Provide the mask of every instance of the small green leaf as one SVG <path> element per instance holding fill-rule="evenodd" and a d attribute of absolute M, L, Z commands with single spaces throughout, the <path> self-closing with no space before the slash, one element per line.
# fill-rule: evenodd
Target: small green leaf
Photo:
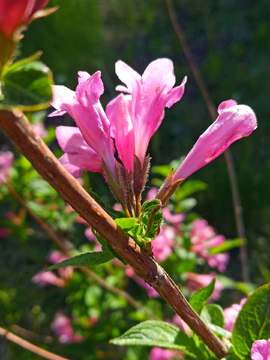
<path fill-rule="evenodd" d="M 96 237 L 99 242 L 102 246 L 102 250 L 105 252 L 107 251 L 111 252 L 112 256 L 117 258 L 125 265 L 127 265 L 127 263 L 112 247 L 99 235 L 98 235 L 96 231 L 92 228 L 92 231 L 93 233 Z"/>
<path fill-rule="evenodd" d="M 135 326 L 130 329 L 125 333 L 119 337 L 109 341 L 116 345 L 124 346 L 135 345 L 156 346 L 168 349 L 182 350 L 190 356 L 196 357 L 191 353 L 189 353 L 188 348 L 191 344 L 191 339 L 184 333 L 180 329 L 165 322 L 159 321 L 146 321 Z"/>
<path fill-rule="evenodd" d="M 180 188 L 177 189 L 176 194 L 176 201 L 181 201 L 185 198 L 196 192 L 204 190 L 208 189 L 207 188 L 207 184 L 199 180 L 190 180 L 183 183 Z"/>
<path fill-rule="evenodd" d="M 63 261 L 57 264 L 50 266 L 46 271 L 52 270 L 65 267 L 68 266 L 77 266 L 90 267 L 98 265 L 107 262 L 115 257 L 108 251 L 104 252 L 92 252 L 85 253 Z"/>
<path fill-rule="evenodd" d="M 216 325 L 210 323 L 206 325 L 214 332 L 218 335 L 221 335 L 222 337 L 231 338 L 232 336 L 232 335 L 229 331 L 225 330 L 222 328 Z"/>
<path fill-rule="evenodd" d="M 202 310 L 201 315 L 202 320 L 207 324 L 212 323 L 210 324 L 216 325 L 222 328 L 224 327 L 224 317 L 222 308 L 219 305 L 215 304 L 207 304 L 209 305 L 205 305 Z"/>
<path fill-rule="evenodd" d="M 176 213 L 182 213 L 190 210 L 194 207 L 196 206 L 197 202 L 198 201 L 194 198 L 187 198 L 183 200 L 177 205 L 176 209 Z M 181 187 L 180 188 L 181 190 Z"/>
<path fill-rule="evenodd" d="M 133 227 L 137 225 L 137 220 L 134 218 L 117 218 L 119 219 L 115 219 L 116 224 L 125 231 L 131 230 Z"/>
<path fill-rule="evenodd" d="M 210 298 L 214 290 L 216 278 L 214 278 L 209 285 L 197 291 L 191 298 L 189 302 L 190 305 L 199 315 L 202 310 L 203 307 L 207 302 Z"/>
<path fill-rule="evenodd" d="M 148 212 L 160 205 L 160 200 L 156 199 L 152 200 L 150 200 L 143 203 L 141 210 L 142 214 L 144 212 Z"/>
<path fill-rule="evenodd" d="M 246 242 L 245 239 L 237 238 L 238 239 L 231 240 L 227 240 L 223 243 L 210 249 L 209 248 L 209 253 L 212 255 L 225 252 L 228 251 L 233 248 L 242 246 Z"/>
<path fill-rule="evenodd" d="M 270 339 L 270 283 L 259 288 L 251 295 L 243 306 L 238 316 L 232 332 L 232 342 L 235 352 L 241 359 L 245 359 L 249 357 L 253 342 L 260 339 Z"/>
<path fill-rule="evenodd" d="M 2 90 L 3 98 L 0 102 L 0 107 L 8 108 L 13 107 L 18 107 L 25 111 L 35 111 L 47 108 L 52 98 L 52 90 L 51 86 L 53 82 L 51 71 L 46 65 L 41 62 L 36 60 L 40 55 L 35 53 L 32 57 L 16 62 L 7 68 L 2 74 Z"/>

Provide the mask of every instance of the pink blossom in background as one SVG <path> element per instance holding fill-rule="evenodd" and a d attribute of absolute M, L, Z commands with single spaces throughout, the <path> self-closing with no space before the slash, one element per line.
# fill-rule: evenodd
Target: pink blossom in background
<path fill-rule="evenodd" d="M 142 76 L 122 61 L 118 61 L 115 67 L 117 76 L 126 86 L 121 85 L 116 87 L 116 90 L 129 94 L 125 95 L 121 94 L 109 103 L 106 109 L 106 113 L 111 123 L 111 133 L 115 140 L 116 148 L 125 168 L 132 171 L 133 167 L 134 153 L 139 159 L 142 165 L 143 164 L 150 139 L 154 133 L 159 127 L 164 116 L 164 111 L 165 107 L 169 108 L 176 102 L 180 100 L 183 94 L 186 81 L 186 76 L 180 86 L 173 88 L 175 81 L 172 61 L 164 58 L 153 61 L 147 67 Z"/>
<path fill-rule="evenodd" d="M 97 252 L 103 251 L 102 250 L 102 246 L 98 241 L 96 237 L 93 233 L 91 227 L 88 227 L 85 231 L 85 233 L 84 233 L 87 238 L 90 242 L 95 242 L 96 244 L 95 248 L 94 246 L 94 251 Z"/>
<path fill-rule="evenodd" d="M 91 163 L 95 152 L 105 162 L 115 180 L 117 181 L 116 171 L 115 167 L 114 148 L 110 133 L 110 123 L 100 103 L 99 99 L 104 91 L 100 70 L 91 76 L 85 72 L 78 72 L 79 76 L 78 85 L 75 92 L 63 86 L 53 86 L 53 99 L 51 105 L 58 110 L 48 116 L 57 116 L 62 115 L 67 112 L 76 122 L 78 129 L 74 128 L 63 129 L 57 130 L 57 138 L 61 147 L 65 144 L 66 157 L 64 159 L 67 168 L 69 160 L 73 166 L 76 165 L 76 160 L 80 161 L 81 156 L 83 163 L 78 162 L 78 167 L 82 166 L 83 170 L 87 165 L 91 169 Z M 71 155 L 78 155 L 75 160 Z M 90 156 L 88 161 L 86 159 Z M 78 146 L 76 145 L 78 140 Z"/>
<path fill-rule="evenodd" d="M 168 257 L 172 252 L 172 248 L 175 244 L 173 240 L 175 239 L 176 233 L 174 228 L 169 226 L 163 225 L 161 228 L 160 233 L 156 237 L 152 243 L 152 250 L 155 256 L 156 260 L 161 262 L 166 260 Z"/>
<path fill-rule="evenodd" d="M 154 347 L 151 351 L 148 360 L 161 360 L 180 359 L 184 359 L 184 353 L 180 352 L 180 351 L 164 349 L 162 348 Z"/>
<path fill-rule="evenodd" d="M 14 157 L 12 152 L 8 151 L 0 151 L 0 185 L 5 183 L 10 172 L 12 166 L 13 158 Z"/>
<path fill-rule="evenodd" d="M 201 135 L 174 175 L 173 180 L 174 182 L 180 179 L 185 179 L 193 173 L 213 160 L 222 153 L 235 141 L 243 137 L 249 136 L 257 127 L 257 122 L 256 117 L 252 109 L 245 105 L 238 105 L 234 100 L 229 100 L 220 104 L 218 110 L 219 115 L 215 122 Z"/>
<path fill-rule="evenodd" d="M 6 228 L 0 228 L 0 239 L 7 237 L 9 234 L 10 236 L 10 230 Z"/>
<path fill-rule="evenodd" d="M 252 360 L 270 360 L 270 339 L 266 340 L 262 339 L 264 340 L 258 340 L 253 343 L 250 356 Z"/>
<path fill-rule="evenodd" d="M 191 336 L 191 330 L 188 325 L 184 322 L 180 316 L 176 315 L 175 315 L 172 320 L 172 325 L 174 325 L 178 327 L 185 333 L 189 336 Z"/>
<path fill-rule="evenodd" d="M 151 298 L 155 298 L 159 296 L 159 295 L 154 288 L 149 285 L 144 279 L 137 275 L 133 269 L 129 268 L 128 267 L 125 271 L 126 275 L 131 278 L 147 292 L 149 297 Z"/>
<path fill-rule="evenodd" d="M 195 292 L 204 287 L 208 285 L 213 279 L 216 275 L 213 271 L 212 273 L 205 275 L 201 275 L 194 273 L 188 272 L 186 273 L 187 281 L 187 287 L 190 291 Z M 223 284 L 217 279 L 216 278 L 215 287 L 213 293 L 211 297 L 211 301 L 217 300 L 220 297 L 221 291 L 223 288 Z"/>
<path fill-rule="evenodd" d="M 57 313 L 56 313 L 54 321 L 51 324 L 51 328 L 56 334 L 59 338 L 60 343 L 69 343 L 80 342 L 84 341 L 84 337 L 82 335 L 76 334 L 75 334 L 73 329 L 71 325 L 71 320 L 68 318 L 63 314 L 59 312 Z"/>
<path fill-rule="evenodd" d="M 230 332 L 232 332 L 233 328 L 240 311 L 241 311 L 242 307 L 245 303 L 247 299 L 245 298 L 241 300 L 240 304 L 234 304 L 230 307 L 223 310 L 224 316 L 224 329 Z"/>
<path fill-rule="evenodd" d="M 208 250 L 214 247 L 220 245 L 226 241 L 225 237 L 221 235 L 217 235 L 212 227 L 208 225 L 207 220 L 197 220 L 197 219 L 193 221 L 193 228 L 190 233 L 192 245 L 189 250 L 195 252 L 199 256 L 206 260 L 211 267 L 217 267 L 219 271 L 224 272 L 226 269 L 227 264 L 229 260 L 229 253 L 222 253 L 211 255 Z"/>
<path fill-rule="evenodd" d="M 43 138 L 47 137 L 48 133 L 46 129 L 45 128 L 44 123 L 40 122 L 41 123 L 37 123 L 33 125 L 33 128 L 36 134 L 41 138 Z"/>
<path fill-rule="evenodd" d="M 63 288 L 65 285 L 65 280 L 58 277 L 52 272 L 50 271 L 46 272 L 46 269 L 44 269 L 36 274 L 32 279 L 31 281 L 36 284 L 40 287 L 44 287 L 50 285 L 54 285 L 58 287 Z"/>
<path fill-rule="evenodd" d="M 68 259 L 68 257 L 64 255 L 59 251 L 53 251 L 48 254 L 48 259 L 52 264 L 56 264 Z M 60 276 L 65 282 L 70 280 L 72 277 L 73 271 L 73 267 L 69 266 L 67 267 L 57 269 L 58 272 Z"/>

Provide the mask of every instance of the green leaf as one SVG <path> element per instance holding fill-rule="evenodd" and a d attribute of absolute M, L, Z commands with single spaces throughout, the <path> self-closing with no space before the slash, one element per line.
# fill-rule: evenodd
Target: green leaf
<path fill-rule="evenodd" d="M 209 305 L 205 305 L 202 310 L 201 315 L 202 320 L 207 324 L 212 323 L 210 324 L 216 325 L 222 328 L 224 327 L 224 319 L 223 310 L 219 305 L 215 304 L 207 304 Z"/>
<path fill-rule="evenodd" d="M 227 240 L 223 243 L 210 249 L 209 248 L 209 253 L 212 255 L 220 253 L 226 252 L 233 248 L 242 246 L 246 242 L 245 239 L 237 238 L 238 239 L 231 240 Z"/>
<path fill-rule="evenodd" d="M 216 325 L 210 323 L 206 325 L 214 332 L 218 335 L 221 335 L 222 337 L 231 338 L 232 336 L 232 335 L 229 331 L 225 330 L 222 328 Z"/>
<path fill-rule="evenodd" d="M 102 246 L 102 250 L 105 252 L 107 251 L 111 252 L 112 255 L 117 258 L 125 265 L 127 265 L 127 262 L 111 247 L 101 236 L 97 234 L 97 233 L 92 227 L 92 231 L 93 233 L 96 237 L 99 242 Z"/>
<path fill-rule="evenodd" d="M 107 262 L 115 257 L 108 251 L 104 252 L 90 252 L 79 255 L 63 261 L 57 264 L 50 266 L 46 271 L 62 268 L 68 266 L 76 266 L 89 267 L 96 266 L 103 263 Z"/>
<path fill-rule="evenodd" d="M 242 359 L 249 357 L 249 356 L 253 342 L 260 339 L 270 339 L 270 283 L 259 288 L 248 298 L 247 302 L 243 305 L 242 309 L 239 314 L 233 329 L 232 336 L 232 344 L 233 344 L 235 353 Z"/>
<path fill-rule="evenodd" d="M 46 65 L 41 62 L 36 60 L 40 54 L 36 54 L 29 58 L 16 62 L 7 68 L 2 74 L 2 90 L 3 98 L 0 102 L 0 107 L 8 108 L 13 107 L 18 107 L 25 111 L 35 111 L 47 108 L 52 98 L 52 90 L 51 86 L 53 83 L 51 71 Z"/>
<path fill-rule="evenodd" d="M 207 188 L 207 184 L 199 180 L 190 180 L 185 182 L 177 189 L 176 194 L 176 201 L 180 201 L 194 193 L 199 191 L 206 190 Z"/>
<path fill-rule="evenodd" d="M 144 212 L 148 212 L 155 208 L 161 204 L 160 200 L 156 199 L 152 200 L 150 200 L 143 203 L 141 210 L 142 214 Z"/>
<path fill-rule="evenodd" d="M 214 278 L 209 285 L 197 291 L 191 298 L 189 302 L 190 306 L 199 314 L 201 313 L 203 307 L 207 302 L 210 298 L 214 290 L 216 278 Z"/>
<path fill-rule="evenodd" d="M 197 202 L 198 201 L 194 198 L 186 198 L 179 203 L 176 208 L 176 213 L 180 213 L 185 212 L 190 210 L 194 207 L 196 206 Z"/>
<path fill-rule="evenodd" d="M 135 326 L 130 329 L 125 333 L 119 337 L 109 341 L 116 345 L 124 346 L 135 345 L 156 346 L 168 349 L 172 349 L 181 350 L 185 352 L 185 353 L 189 353 L 187 348 L 191 345 L 191 339 L 184 333 L 178 328 L 165 322 L 159 321 L 146 321 Z"/>
<path fill-rule="evenodd" d="M 125 231 L 131 230 L 133 227 L 137 225 L 137 220 L 134 218 L 117 218 L 119 219 L 115 219 L 115 223 L 121 228 Z"/>

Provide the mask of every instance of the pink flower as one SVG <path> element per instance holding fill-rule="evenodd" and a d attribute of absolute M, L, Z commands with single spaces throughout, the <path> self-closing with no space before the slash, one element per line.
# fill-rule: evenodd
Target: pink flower
<path fill-rule="evenodd" d="M 48 259 L 52 264 L 56 264 L 68 259 L 68 257 L 64 255 L 59 251 L 53 251 L 48 254 Z M 58 272 L 60 276 L 65 282 L 70 280 L 72 277 L 73 271 L 73 267 L 69 266 L 67 267 L 57 269 Z"/>
<path fill-rule="evenodd" d="M 179 359 L 184 359 L 184 355 L 181 351 L 163 349 L 163 348 L 154 347 L 151 351 L 148 360 L 160 360 Z"/>
<path fill-rule="evenodd" d="M 91 163 L 95 157 L 94 153 L 95 151 L 106 164 L 115 180 L 117 179 L 115 167 L 114 148 L 113 142 L 110 136 L 110 123 L 100 103 L 99 98 L 104 91 L 103 84 L 100 77 L 102 73 L 98 72 L 91 76 L 85 72 L 79 72 L 78 85 L 75 92 L 63 86 L 53 86 L 53 92 L 54 96 L 51 105 L 57 109 L 57 110 L 48 116 L 55 116 L 62 115 L 67 112 L 75 121 L 80 130 L 71 128 L 65 129 L 61 128 L 56 135 L 62 149 L 68 154 L 63 161 L 65 160 L 66 164 L 70 161 L 73 166 L 78 162 L 78 167 L 86 168 L 91 170 Z M 82 156 L 83 164 L 79 161 Z M 78 141 L 78 147 L 76 144 Z"/>
<path fill-rule="evenodd" d="M 118 151 L 119 156 L 127 170 L 132 171 L 133 169 L 134 153 L 143 165 L 150 138 L 159 127 L 164 116 L 164 111 L 165 107 L 169 108 L 176 102 L 180 100 L 183 94 L 186 81 L 186 76 L 179 87 L 173 88 L 175 81 L 175 77 L 173 71 L 173 64 L 171 60 L 167 59 L 160 59 L 151 62 L 141 76 L 124 62 L 120 61 L 116 62 L 116 73 L 121 81 L 127 86 L 117 86 L 116 90 L 130 94 L 126 95 L 121 94 L 109 103 L 106 109 L 106 113 L 111 123 L 111 133 L 115 140 L 116 147 Z"/>
<path fill-rule="evenodd" d="M 258 340 L 253 343 L 250 356 L 252 360 L 270 360 L 270 339 L 266 340 L 262 339 L 264 340 Z"/>
<path fill-rule="evenodd" d="M 43 270 L 39 272 L 30 280 L 34 283 L 38 284 L 39 287 L 44 287 L 50 285 L 54 285 L 58 287 L 63 288 L 65 285 L 65 281 L 62 279 L 58 277 L 52 272 L 51 271 L 45 272 L 45 270 Z"/>
<path fill-rule="evenodd" d="M 82 335 L 76 334 L 75 334 L 71 325 L 71 320 L 61 313 L 60 312 L 56 313 L 54 321 L 50 324 L 52 329 L 56 334 L 59 338 L 60 343 L 69 343 L 80 342 L 84 341 L 84 337 Z"/>
<path fill-rule="evenodd" d="M 166 320 L 165 321 L 172 325 L 177 326 L 178 328 L 189 336 L 191 336 L 191 330 L 188 325 L 184 322 L 180 316 L 176 315 L 175 315 L 172 320 L 172 321 L 168 319 Z"/>
<path fill-rule="evenodd" d="M 131 278 L 147 292 L 149 297 L 151 298 L 155 298 L 159 296 L 159 295 L 154 288 L 149 285 L 144 279 L 137 275 L 136 274 L 133 269 L 129 268 L 128 267 L 125 271 L 127 276 Z"/>
<path fill-rule="evenodd" d="M 7 237 L 10 233 L 10 230 L 6 228 L 0 228 L 0 239 Z"/>
<path fill-rule="evenodd" d="M 218 110 L 219 115 L 217 119 L 199 138 L 176 172 L 173 177 L 173 182 L 181 179 L 185 179 L 193 173 L 213 160 L 222 153 L 235 141 L 243 137 L 250 135 L 257 127 L 257 122 L 256 117 L 252 109 L 245 105 L 238 105 L 233 99 L 220 104 Z"/>
<path fill-rule="evenodd" d="M 17 28 L 24 24 L 28 24 L 32 19 L 34 15 L 37 11 L 45 6 L 48 2 L 48 0 L 0 0 L 0 31 L 4 33 L 7 38 L 11 38 L 13 34 Z"/>
<path fill-rule="evenodd" d="M 240 304 L 234 304 L 230 307 L 229 308 L 225 308 L 223 312 L 224 312 L 224 329 L 228 331 L 232 332 L 233 328 L 239 313 L 241 311 L 242 307 L 245 303 L 247 299 L 245 298 L 241 300 Z"/>
<path fill-rule="evenodd" d="M 39 137 L 43 138 L 47 137 L 48 133 L 45 128 L 44 124 L 41 122 L 39 123 L 37 123 L 33 125 L 33 128 L 35 132 Z"/>
<path fill-rule="evenodd" d="M 191 243 L 193 244 L 190 249 L 190 250 L 194 252 L 199 256 L 206 260 L 211 267 L 217 267 L 219 271 L 223 272 L 226 270 L 226 266 L 229 260 L 229 256 L 228 253 L 221 253 L 213 255 L 209 253 L 209 249 L 222 244 L 226 240 L 224 236 L 220 235 L 216 235 L 213 228 L 209 226 L 206 220 L 193 220 L 193 228 L 191 232 Z"/>
<path fill-rule="evenodd" d="M 13 158 L 13 153 L 9 151 L 4 151 L 6 152 L 0 151 L 0 185 L 5 183 L 10 172 L 12 166 Z"/>
<path fill-rule="evenodd" d="M 208 285 L 213 279 L 216 275 L 213 271 L 211 274 L 203 275 L 205 274 L 201 275 L 194 273 L 188 272 L 186 273 L 187 279 L 187 288 L 191 291 L 197 291 L 202 288 Z M 211 299 L 212 301 L 217 300 L 220 296 L 221 291 L 223 288 L 223 284 L 217 279 L 216 278 L 215 286 Z"/>
<path fill-rule="evenodd" d="M 153 252 L 158 262 L 159 261 L 165 261 L 172 252 L 172 248 L 174 245 L 174 241 L 173 241 L 176 235 L 175 230 L 174 228 L 169 226 L 163 225 L 158 236 L 156 237 L 152 243 L 153 248 Z"/>

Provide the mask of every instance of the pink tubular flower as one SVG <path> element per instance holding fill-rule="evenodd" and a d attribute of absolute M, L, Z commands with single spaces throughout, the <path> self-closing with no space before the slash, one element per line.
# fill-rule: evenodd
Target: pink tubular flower
<path fill-rule="evenodd" d="M 48 3 L 48 0 L 0 0 L 0 30 L 7 38 L 11 38 L 16 29 L 21 26 L 30 23 L 35 13 L 42 8 Z"/>
<path fill-rule="evenodd" d="M 100 157 L 92 148 L 88 146 L 83 137 L 79 129 L 75 127 L 59 126 L 56 130 L 56 136 L 59 144 L 61 148 L 65 153 L 59 160 L 62 165 L 76 178 L 80 177 L 82 174 L 82 170 L 87 170 L 93 172 L 102 172 L 102 162 Z"/>
<path fill-rule="evenodd" d="M 59 141 L 64 143 L 67 147 L 65 148 L 69 156 L 64 159 L 68 162 L 70 158 L 73 165 L 83 153 L 83 164 L 78 164 L 78 168 L 82 165 L 90 167 L 93 156 L 89 158 L 89 165 L 87 165 L 87 158 L 92 149 L 98 154 L 100 158 L 104 160 L 112 175 L 116 179 L 115 161 L 114 154 L 114 147 L 113 142 L 110 136 L 110 123 L 100 103 L 99 98 L 104 91 L 100 70 L 91 76 L 85 72 L 79 72 L 78 85 L 75 92 L 63 86 L 53 86 L 53 92 L 54 96 L 51 105 L 58 110 L 48 116 L 55 116 L 62 115 L 67 112 L 75 121 L 80 131 L 75 130 L 73 134 L 71 129 L 67 129 L 63 133 L 63 129 L 59 130 L 57 137 Z M 77 148 L 74 143 L 74 134 L 77 140 L 80 136 L 80 132 L 85 142 L 80 140 Z M 75 158 L 69 157 L 73 155 L 80 155 Z M 70 143 L 74 150 L 69 148 Z"/>
<path fill-rule="evenodd" d="M 5 183 L 10 172 L 13 160 L 13 153 L 9 151 L 4 151 L 6 152 L 0 151 L 0 185 Z"/>
<path fill-rule="evenodd" d="M 245 105 L 238 105 L 234 100 L 229 100 L 220 104 L 218 110 L 219 115 L 217 119 L 199 138 L 176 172 L 173 177 L 173 182 L 181 179 L 185 179 L 193 173 L 213 160 L 222 153 L 235 141 L 243 137 L 250 135 L 257 127 L 257 122 L 256 117 L 252 109 Z"/>
<path fill-rule="evenodd" d="M 250 356 L 252 360 L 270 360 L 270 339 L 266 340 L 262 339 L 264 340 L 258 340 L 253 343 Z"/>
<path fill-rule="evenodd" d="M 54 285 L 58 287 L 63 288 L 65 285 L 65 281 L 62 279 L 58 277 L 52 272 L 51 271 L 45 272 L 45 270 L 42 270 L 33 277 L 31 281 L 36 284 L 40 287 L 44 287 L 50 285 Z"/>
<path fill-rule="evenodd" d="M 128 95 L 121 94 L 109 103 L 106 109 L 106 113 L 111 123 L 111 129 L 112 137 L 114 137 L 119 156 L 127 170 L 133 170 L 134 153 L 143 165 L 150 138 L 159 127 L 164 116 L 164 111 L 165 107 L 169 108 L 176 102 L 180 100 L 183 94 L 186 81 L 186 76 L 179 87 L 173 88 L 175 81 L 175 77 L 173 71 L 173 64 L 171 60 L 167 59 L 159 59 L 151 62 L 141 76 L 124 62 L 120 61 L 116 62 L 116 73 L 121 81 L 126 84 L 126 87 L 121 85 L 116 88 L 116 90 L 130 94 Z"/>
<path fill-rule="evenodd" d="M 194 273 L 188 272 L 186 273 L 187 279 L 187 288 L 191 291 L 197 291 L 202 288 L 208 285 L 212 281 L 215 276 L 215 273 L 211 272 L 213 273 L 206 275 L 201 275 Z M 211 301 L 217 300 L 220 296 L 221 291 L 223 288 L 223 284 L 217 279 L 216 278 L 215 287 L 213 293 L 211 297 Z"/>
<path fill-rule="evenodd" d="M 233 304 L 231 307 L 224 309 L 224 329 L 228 331 L 232 332 L 233 328 L 239 313 L 241 311 L 242 307 L 245 303 L 247 299 L 245 298 L 241 300 L 240 304 Z"/>
<path fill-rule="evenodd" d="M 148 360 L 161 360 L 180 359 L 184 359 L 184 353 L 180 352 L 182 351 L 164 349 L 162 348 L 154 347 L 151 351 Z"/>
<path fill-rule="evenodd" d="M 199 256 L 206 260 L 211 267 L 217 267 L 219 271 L 223 272 L 226 270 L 226 266 L 229 260 L 229 257 L 228 253 L 221 253 L 213 255 L 209 253 L 209 249 L 222 244 L 226 240 L 224 236 L 220 235 L 216 235 L 213 228 L 209 226 L 206 220 L 194 220 L 193 224 L 193 228 L 191 232 L 191 243 L 193 244 L 190 249 L 190 250 L 194 252 Z"/>
<path fill-rule="evenodd" d="M 57 313 L 56 313 L 54 321 L 50 324 L 52 329 L 56 334 L 59 338 L 60 343 L 67 343 L 82 342 L 84 339 L 83 335 L 75 334 L 73 329 L 71 325 L 71 320 L 68 318 L 63 314 L 59 312 Z"/>
<path fill-rule="evenodd" d="M 48 134 L 48 133 L 44 125 L 44 123 L 40 122 L 41 123 L 37 123 L 33 125 L 33 128 L 35 132 L 38 136 L 42 138 L 46 138 Z"/>

